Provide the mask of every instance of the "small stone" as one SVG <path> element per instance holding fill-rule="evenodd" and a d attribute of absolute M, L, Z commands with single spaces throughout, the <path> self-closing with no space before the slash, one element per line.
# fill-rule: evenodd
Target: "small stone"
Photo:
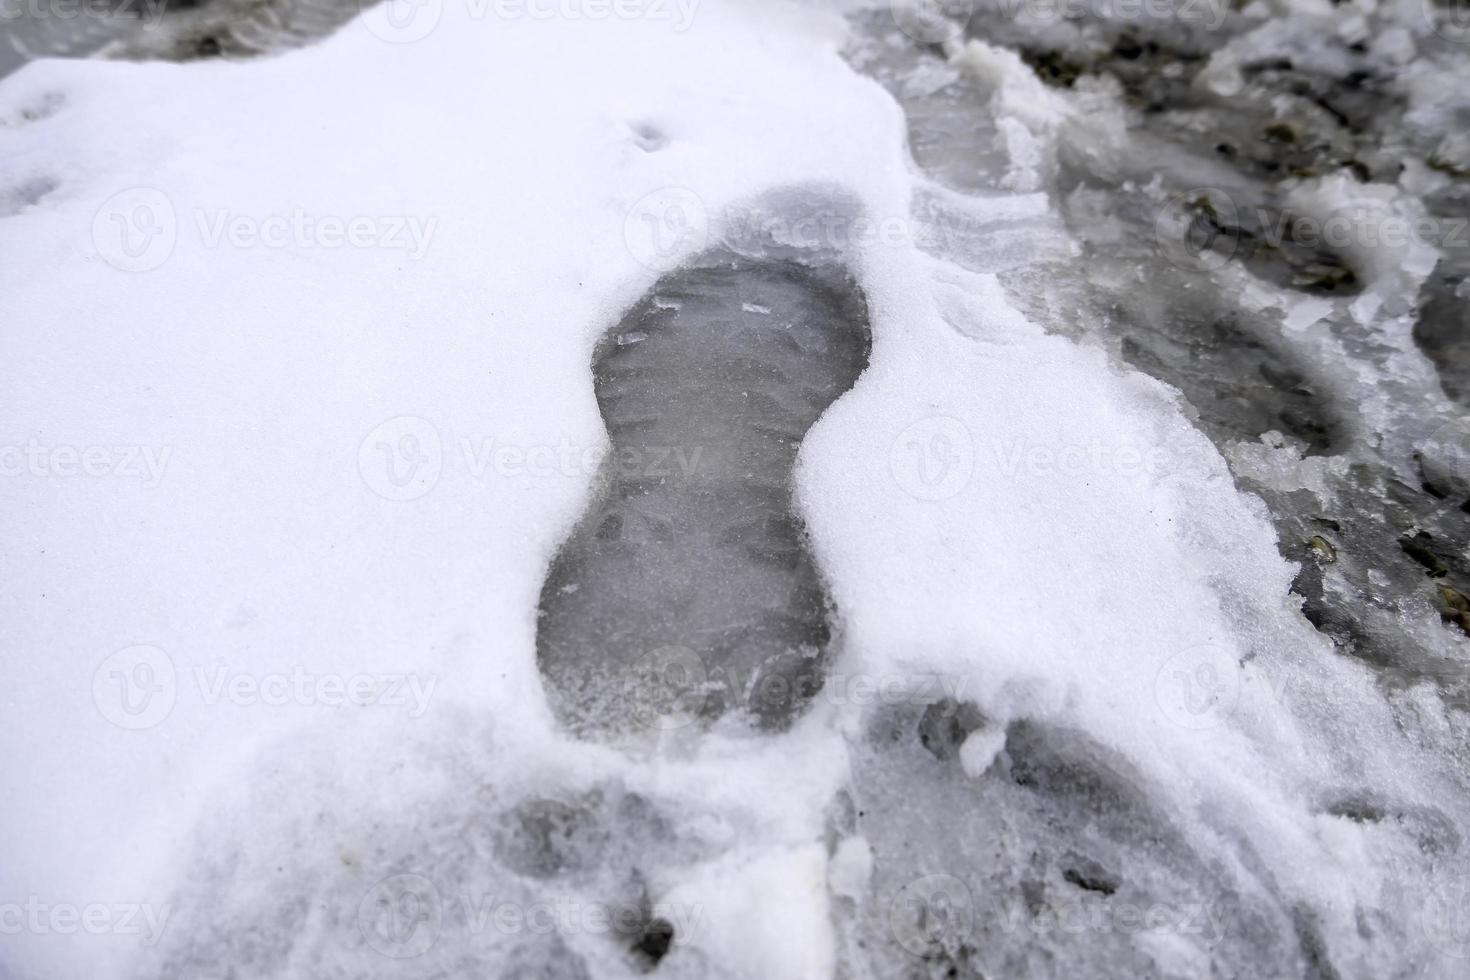
<path fill-rule="evenodd" d="M 1281 143 L 1298 143 L 1301 138 L 1301 127 L 1294 122 L 1277 120 L 1266 125 L 1263 130 L 1263 138 L 1269 141 Z"/>

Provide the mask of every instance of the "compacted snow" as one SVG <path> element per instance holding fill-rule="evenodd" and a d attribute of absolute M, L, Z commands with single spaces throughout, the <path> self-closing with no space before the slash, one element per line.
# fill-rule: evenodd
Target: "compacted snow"
<path fill-rule="evenodd" d="M 1381 506 L 1376 488 L 1422 457 L 1450 521 L 1470 475 L 1453 408 L 1410 336 L 1412 301 L 1444 250 L 1225 259 L 1191 244 L 1208 192 L 1169 201 L 1182 137 L 1129 144 L 1125 81 L 1047 85 L 1059 63 L 919 10 L 834 11 L 772 2 L 636 2 L 534 17 L 500 5 L 392 2 L 303 49 L 241 62 L 38 61 L 0 83 L 0 354 L 5 678 L 0 778 L 0 976 L 29 977 L 884 977 L 1456 977 L 1465 969 L 1470 798 L 1465 759 L 1464 636 L 1427 603 L 1389 607 L 1418 580 L 1360 555 L 1304 581 L 1291 520 Z M 1325 216 L 1363 196 L 1408 209 L 1437 198 L 1434 174 L 1340 185 L 1330 173 L 1292 188 L 1294 209 Z M 1306 381 L 1210 403 L 1211 377 L 1278 377 L 1280 359 L 1310 360 L 1345 410 L 1315 429 Z M 771 660 L 723 660 L 717 639 L 758 619 L 786 689 L 774 710 L 750 700 Z M 1221 298 L 1294 340 L 1237 344 L 1207 307 Z M 1246 205 L 1255 185 L 1213 169 L 1197 178 Z M 705 508 L 679 496 L 694 472 L 732 503 Z M 1198 320 L 1226 337 L 1199 354 L 1175 337 Z M 1433 33 L 1403 13 L 1404 44 Z"/>

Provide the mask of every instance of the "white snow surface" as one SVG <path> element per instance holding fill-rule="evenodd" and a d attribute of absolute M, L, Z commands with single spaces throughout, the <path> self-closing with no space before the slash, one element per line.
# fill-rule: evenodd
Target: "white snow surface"
<path fill-rule="evenodd" d="M 1319 814 L 1320 793 L 1363 788 L 1422 803 L 1451 792 L 1402 739 L 1366 671 L 1336 656 L 1301 616 L 1262 506 L 1241 491 L 1170 389 L 1025 320 L 994 281 L 922 253 L 904 236 L 849 243 L 873 316 L 872 366 L 806 437 L 797 493 L 841 619 L 833 681 L 789 734 L 673 732 L 646 746 L 592 747 L 558 733 L 545 706 L 534 658 L 535 603 L 548 562 L 587 502 L 605 437 L 587 368 L 593 343 L 673 260 L 647 250 L 644 198 L 679 201 L 694 220 L 683 254 L 717 239 L 722 214 L 765 191 L 810 184 L 855 196 L 874 222 L 905 222 L 916 182 L 897 105 L 840 59 L 841 20 L 781 3 L 702 0 L 685 27 L 668 19 L 496 19 L 449 2 L 427 35 L 407 43 L 380 7 L 314 47 L 248 63 L 35 62 L 0 85 L 0 151 L 8 186 L 55 186 L 0 221 L 0 422 L 9 541 L 3 551 L 0 902 L 168 906 L 207 837 L 220 850 L 270 848 L 301 814 L 370 810 L 413 828 L 447 797 L 415 761 L 440 750 L 474 756 L 478 777 L 505 792 L 613 776 L 654 793 L 731 844 L 685 879 L 652 883 L 659 896 L 701 906 L 697 925 L 665 963 L 676 976 L 722 964 L 732 977 L 829 976 L 836 956 L 828 878 L 861 888 L 850 847 L 835 869 L 819 844 L 867 706 L 935 676 L 998 722 L 1036 717 L 1082 729 L 1132 760 L 1200 836 L 1249 836 L 1287 893 L 1317 909 L 1334 952 L 1359 965 L 1356 908 L 1411 909 L 1433 882 L 1398 882 L 1395 832 Z M 0 936 L 0 963 L 17 977 L 132 976 L 153 950 L 140 935 L 40 928 Z M 159 649 L 173 669 L 168 715 L 137 731 L 116 725 L 108 657 L 141 644 Z M 293 214 L 420 229 L 417 242 L 331 246 L 289 230 L 282 246 L 210 236 L 222 213 L 252 224 Z M 168 204 L 177 238 L 157 267 L 129 270 L 111 222 L 121 193 Z M 391 703 L 323 705 L 321 678 L 410 676 Z M 415 488 L 386 483 L 377 443 L 396 451 L 407 432 L 428 460 Z M 218 693 L 218 679 L 304 678 L 312 697 Z M 61 447 L 107 449 L 108 472 L 71 475 Z M 1181 703 L 1175 678 L 1217 677 L 1217 702 Z M 320 842 L 296 863 L 337 862 L 336 842 Z M 485 455 L 503 446 L 533 454 L 540 467 Z M 171 907 L 169 931 L 210 911 Z"/>

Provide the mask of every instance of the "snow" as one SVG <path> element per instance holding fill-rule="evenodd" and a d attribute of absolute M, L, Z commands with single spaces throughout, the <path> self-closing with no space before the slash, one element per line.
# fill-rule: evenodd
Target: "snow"
<path fill-rule="evenodd" d="M 798 465 L 798 499 L 840 616 L 840 675 L 872 683 L 830 685 L 790 733 L 675 730 L 628 752 L 573 741 L 552 723 L 535 665 L 535 605 L 548 562 L 586 506 L 606 439 L 587 368 L 593 344 L 664 271 L 702 248 L 767 190 L 808 187 L 855 198 L 873 227 L 906 222 L 917 189 L 898 106 L 840 59 L 841 20 L 787 4 L 704 1 L 675 18 L 500 18 L 448 1 L 425 36 L 409 40 L 381 6 L 314 47 L 245 64 L 33 63 L 0 84 L 0 149 L 14 178 L 55 187 L 0 221 L 2 443 L 21 469 L 0 483 L 13 532 L 3 555 L 5 655 L 0 900 L 143 905 L 169 919 L 157 944 L 125 931 L 29 929 L 5 937 L 4 964 L 17 976 L 134 976 L 196 937 L 280 900 L 282 874 L 315 896 L 408 870 L 454 867 L 452 830 L 551 789 L 620 782 L 657 800 L 696 856 L 649 874 L 654 902 L 696 914 L 661 968 L 682 975 L 826 977 L 840 956 L 832 905 L 864 890 L 874 858 L 864 841 L 823 849 L 830 804 L 847 779 L 847 747 L 884 691 L 914 702 L 936 677 L 998 725 L 1033 718 L 1077 728 L 1130 761 L 1196 841 L 1249 838 L 1288 896 L 1316 910 L 1334 949 L 1359 950 L 1358 909 L 1410 919 L 1429 880 L 1399 881 L 1403 833 L 1320 814 L 1323 795 L 1361 787 L 1424 804 L 1454 792 L 1405 745 L 1366 668 L 1336 657 L 1295 607 L 1270 523 L 1169 389 L 1027 320 L 988 274 L 919 250 L 915 236 L 837 234 L 868 295 L 874 340 L 870 368 L 807 434 Z M 973 43 L 959 63 L 997 88 L 1013 169 L 995 213 L 1032 214 L 1061 111 L 1013 56 Z M 332 924 L 313 918 L 282 927 L 315 937 L 286 974 L 327 977 L 393 965 L 333 944 Z M 118 676 L 168 689 L 142 727 L 114 701 Z M 994 729 L 970 734 L 961 761 L 975 778 L 1003 752 Z M 1177 935 L 1146 940 L 1186 974 L 1202 955 Z M 1223 684 L 1204 708 L 1170 686 L 1200 676 Z M 157 219 L 167 233 L 130 252 L 120 230 Z M 598 936 L 567 940 L 593 962 Z M 1261 470 L 1297 465 L 1255 450 Z"/>

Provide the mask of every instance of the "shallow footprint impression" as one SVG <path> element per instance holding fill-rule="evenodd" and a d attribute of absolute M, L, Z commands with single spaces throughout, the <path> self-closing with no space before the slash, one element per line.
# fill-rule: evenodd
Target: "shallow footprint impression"
<path fill-rule="evenodd" d="M 829 405 L 851 387 L 868 362 L 870 334 L 865 297 L 842 263 L 827 251 L 720 248 L 705 253 L 660 279 L 597 344 L 592 365 L 596 397 L 612 441 L 594 503 L 552 562 L 540 597 L 537 658 L 554 714 L 574 732 L 616 734 L 745 712 L 763 729 L 787 726 L 823 683 L 831 638 L 830 601 L 805 542 L 805 527 L 792 499 L 792 473 L 801 439 Z"/>

